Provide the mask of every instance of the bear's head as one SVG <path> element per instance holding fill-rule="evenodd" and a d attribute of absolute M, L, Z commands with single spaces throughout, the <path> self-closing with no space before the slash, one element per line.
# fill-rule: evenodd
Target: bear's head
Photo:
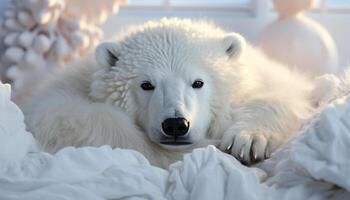
<path fill-rule="evenodd" d="M 234 76 L 235 71 L 233 62 L 239 65 L 238 59 L 245 45 L 244 39 L 236 33 L 227 33 L 205 22 L 193 22 L 189 20 L 169 19 L 163 19 L 156 22 L 150 22 L 129 31 L 119 40 L 112 42 L 106 42 L 99 45 L 96 50 L 96 59 L 103 68 L 95 74 L 90 94 L 92 98 L 113 104 L 122 109 L 134 119 L 136 124 L 145 132 L 152 141 L 166 148 L 187 146 L 202 140 L 210 134 L 211 125 L 217 123 L 218 118 L 226 116 L 222 113 L 227 112 L 231 96 L 227 94 L 231 84 L 235 83 L 227 80 L 230 74 Z"/>

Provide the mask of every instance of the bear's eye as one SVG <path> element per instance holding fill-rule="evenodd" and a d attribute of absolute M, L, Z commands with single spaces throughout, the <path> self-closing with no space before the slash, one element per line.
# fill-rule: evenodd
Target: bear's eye
<path fill-rule="evenodd" d="M 197 88 L 202 88 L 204 84 L 204 82 L 200 80 L 197 80 L 193 82 L 192 87 L 192 88 L 199 89 Z"/>
<path fill-rule="evenodd" d="M 146 91 L 150 90 L 154 90 L 156 88 L 148 81 L 146 81 L 141 84 L 141 88 L 144 90 L 148 90 Z"/>

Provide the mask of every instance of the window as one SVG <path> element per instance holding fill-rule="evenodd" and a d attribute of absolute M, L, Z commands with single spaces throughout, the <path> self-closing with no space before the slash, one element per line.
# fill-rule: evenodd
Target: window
<path fill-rule="evenodd" d="M 164 2 L 163 0 L 129 0 L 128 2 L 127 0 L 127 5 L 132 6 L 160 6 L 165 3 Z"/>
<path fill-rule="evenodd" d="M 326 2 L 324 2 L 326 6 L 331 7 L 350 7 L 350 0 L 323 0 Z"/>
<path fill-rule="evenodd" d="M 142 0 L 129 0 L 128 3 L 130 5 L 145 5 L 143 6 L 150 5 L 169 5 L 180 6 L 178 5 L 185 6 L 201 6 L 205 5 L 210 6 L 218 6 L 237 5 L 241 5 L 248 4 L 250 0 L 146 0 L 148 1 Z"/>
<path fill-rule="evenodd" d="M 316 4 L 315 8 L 310 11 L 317 13 L 322 12 L 330 12 L 334 13 L 339 12 L 344 12 L 349 13 L 350 11 L 350 0 L 319 0 L 317 6 Z M 272 1 L 273 0 L 268 0 L 268 7 L 273 11 L 275 11 L 274 8 Z"/>
<path fill-rule="evenodd" d="M 319 3 L 319 9 L 323 11 L 336 11 L 334 12 L 344 11 L 349 12 L 350 10 L 350 0 L 320 0 Z"/>
<path fill-rule="evenodd" d="M 268 4 L 267 8 L 273 8 L 271 0 L 129 0 L 126 7 L 129 8 L 150 9 L 169 10 L 194 10 L 211 11 L 209 10 L 220 11 L 224 10 L 233 11 L 251 11 L 255 12 L 261 8 L 259 7 L 264 7 Z M 315 10 L 316 11 L 343 11 L 350 12 L 350 0 L 319 0 L 319 3 Z"/>
<path fill-rule="evenodd" d="M 127 4 L 128 8 L 148 8 L 171 9 L 210 9 L 208 10 L 217 9 L 221 9 L 225 10 L 230 9 L 246 9 L 251 7 L 251 2 L 254 1 L 258 1 L 256 0 L 146 0 L 148 1 L 142 0 L 129 0 Z"/>
<path fill-rule="evenodd" d="M 249 3 L 249 0 L 219 0 L 215 1 L 211 0 L 173 0 L 174 1 L 169 1 L 175 6 L 214 6 L 236 6 L 241 5 L 239 6 L 246 5 Z"/>

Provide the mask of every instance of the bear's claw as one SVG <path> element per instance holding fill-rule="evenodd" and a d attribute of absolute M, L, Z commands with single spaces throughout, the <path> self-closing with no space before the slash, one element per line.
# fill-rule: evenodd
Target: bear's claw
<path fill-rule="evenodd" d="M 229 147 L 224 148 L 224 152 L 228 153 L 232 155 L 242 163 L 242 164 L 249 165 L 257 163 L 267 158 L 269 158 L 270 154 L 270 151 L 268 145 L 268 141 L 266 137 L 262 134 L 252 133 L 243 131 L 242 133 L 232 135 L 231 143 L 227 146 Z M 228 145 L 227 144 L 227 140 L 225 139 L 226 141 L 222 141 L 220 148 L 221 147 Z M 225 138 L 227 138 L 227 134 L 226 136 Z"/>

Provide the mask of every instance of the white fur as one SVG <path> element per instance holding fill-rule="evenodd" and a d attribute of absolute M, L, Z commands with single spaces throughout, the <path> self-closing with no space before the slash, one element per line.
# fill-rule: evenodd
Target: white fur
<path fill-rule="evenodd" d="M 205 22 L 193 22 L 189 20 L 163 19 L 132 28 L 113 42 L 101 44 L 96 51 L 97 63 L 90 58 L 63 72 L 47 82 L 36 96 L 23 106 L 28 127 L 46 150 L 52 152 L 69 145 L 77 146 L 109 144 L 114 147 L 135 149 L 143 153 L 152 163 L 163 167 L 180 158 L 181 154 L 191 149 L 219 141 L 219 147 L 248 164 L 265 158 L 299 128 L 301 119 L 307 117 L 311 109 L 309 95 L 313 85 L 299 74 L 290 71 L 286 68 L 265 58 L 261 53 L 245 43 L 244 39 L 237 34 L 229 34 L 214 26 Z M 167 146 L 157 144 L 162 133 L 160 126 L 163 120 L 178 115 L 182 116 L 190 121 L 190 134 L 194 145 L 174 149 Z M 145 80 L 150 81 L 155 85 L 155 91 L 143 91 L 139 86 Z M 203 88 L 195 89 L 191 87 L 193 81 L 199 78 L 205 82 Z"/>

